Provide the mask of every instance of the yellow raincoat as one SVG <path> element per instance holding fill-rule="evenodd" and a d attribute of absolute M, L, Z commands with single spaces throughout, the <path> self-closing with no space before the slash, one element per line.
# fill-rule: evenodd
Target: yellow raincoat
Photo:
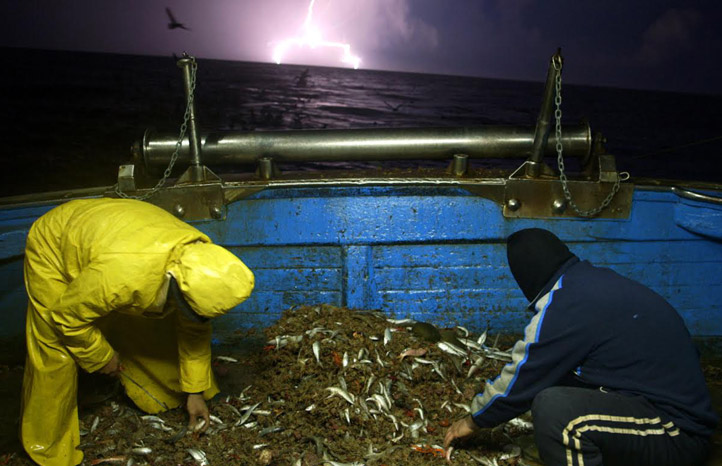
<path fill-rule="evenodd" d="M 27 239 L 24 274 L 29 300 L 26 325 L 27 355 L 23 384 L 20 434 L 24 447 L 33 460 L 44 466 L 73 466 L 82 462 L 77 411 L 77 365 L 90 373 L 103 368 L 117 350 L 124 368 L 121 380 L 128 394 L 140 408 L 149 413 L 180 406 L 185 400 L 185 393 L 203 392 L 207 400 L 218 392 L 210 366 L 211 324 L 195 322 L 165 306 L 170 275 L 174 277 L 191 308 L 199 315 L 210 317 L 221 315 L 247 298 L 254 287 L 254 275 L 235 255 L 211 242 L 205 234 L 157 207 L 141 201 L 116 199 L 73 200 L 48 212 L 33 224 Z"/>

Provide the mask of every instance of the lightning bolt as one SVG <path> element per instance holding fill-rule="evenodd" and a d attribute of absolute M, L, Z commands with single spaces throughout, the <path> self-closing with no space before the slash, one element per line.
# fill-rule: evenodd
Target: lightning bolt
<path fill-rule="evenodd" d="M 315 0 L 310 0 L 306 17 L 302 27 L 302 35 L 299 37 L 294 37 L 282 40 L 274 48 L 272 56 L 273 60 L 276 64 L 280 64 L 289 49 L 295 47 L 301 48 L 306 47 L 313 49 L 320 47 L 338 48 L 342 51 L 341 62 L 351 65 L 354 69 L 358 69 L 362 59 L 352 53 L 350 44 L 339 42 L 328 41 L 323 39 L 321 31 L 313 22 L 313 9 Z"/>

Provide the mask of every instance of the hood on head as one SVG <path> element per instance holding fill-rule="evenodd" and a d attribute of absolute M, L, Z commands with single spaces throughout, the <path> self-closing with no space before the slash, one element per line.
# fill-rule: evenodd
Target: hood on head
<path fill-rule="evenodd" d="M 180 253 L 179 262 L 173 266 L 171 272 L 177 281 L 184 298 L 193 311 L 200 316 L 207 318 L 212 318 L 222 315 L 248 298 L 254 286 L 254 275 L 237 256 L 220 246 L 210 243 L 196 242 L 184 246 Z"/>
<path fill-rule="evenodd" d="M 531 228 L 518 231 L 509 236 L 507 240 L 507 256 L 510 269 L 515 279 L 525 296 L 530 302 L 536 298 L 543 288 L 564 263 L 575 256 L 561 240 L 547 229 Z"/>

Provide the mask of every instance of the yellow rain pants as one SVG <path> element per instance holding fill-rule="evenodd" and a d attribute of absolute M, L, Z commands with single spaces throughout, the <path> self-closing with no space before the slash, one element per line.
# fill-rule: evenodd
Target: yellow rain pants
<path fill-rule="evenodd" d="M 50 211 L 34 223 L 27 238 L 24 274 L 29 300 L 26 324 L 27 354 L 23 384 L 20 434 L 23 446 L 34 461 L 44 466 L 73 466 L 82 462 L 77 411 L 77 365 L 90 373 L 103 368 L 117 351 L 125 369 L 121 379 L 129 396 L 141 409 L 152 413 L 180 406 L 185 400 L 185 393 L 203 392 L 207 399 L 217 392 L 210 365 L 211 324 L 194 322 L 166 306 L 168 279 L 172 274 L 195 312 L 208 317 L 220 315 L 248 298 L 254 286 L 253 274 L 236 256 L 213 243 L 205 234 L 157 207 L 141 201 L 114 199 L 73 200 Z"/>

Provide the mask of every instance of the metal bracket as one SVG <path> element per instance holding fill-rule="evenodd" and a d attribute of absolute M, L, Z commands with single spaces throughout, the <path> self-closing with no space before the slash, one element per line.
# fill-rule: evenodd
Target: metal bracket
<path fill-rule="evenodd" d="M 550 180 L 540 179 L 513 179 L 506 182 L 504 197 L 503 215 L 507 218 L 549 218 L 578 217 L 567 205 L 560 181 L 555 179 Z M 599 205 L 608 194 L 612 188 L 613 183 L 601 183 L 593 181 L 569 181 L 567 186 L 580 207 L 593 206 Z M 627 219 L 630 215 L 634 186 L 630 183 L 623 183 L 608 207 L 599 213 L 595 218 Z"/>
<path fill-rule="evenodd" d="M 220 183 L 222 182 L 221 178 L 217 176 L 214 172 L 204 165 L 190 165 L 187 169 L 176 182 L 176 185 L 194 184 L 199 182 Z"/>
<path fill-rule="evenodd" d="M 224 220 L 226 215 L 223 188 L 220 183 L 211 183 L 169 187 L 158 192 L 148 201 L 168 211 L 177 217 L 185 221 L 200 220 Z"/>
<path fill-rule="evenodd" d="M 506 218 L 561 218 L 578 217 L 573 210 L 567 205 L 561 181 L 557 178 L 537 178 L 515 177 L 517 174 L 526 172 L 524 163 L 505 181 L 503 213 Z M 612 155 L 600 155 L 599 160 L 599 180 L 568 181 L 568 188 L 576 204 L 583 209 L 599 205 L 608 196 L 619 176 Z M 626 219 L 630 217 L 634 187 L 633 183 L 621 183 L 617 193 L 608 206 L 593 218 Z"/>
<path fill-rule="evenodd" d="M 122 192 L 132 192 L 136 190 L 135 175 L 135 165 L 131 164 L 119 165 L 118 176 L 118 189 Z"/>

